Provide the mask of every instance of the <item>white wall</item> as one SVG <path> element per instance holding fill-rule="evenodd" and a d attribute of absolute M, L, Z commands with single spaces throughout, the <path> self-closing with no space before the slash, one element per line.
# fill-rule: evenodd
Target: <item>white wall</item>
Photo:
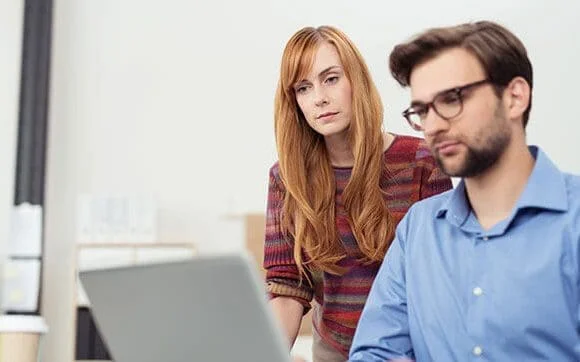
<path fill-rule="evenodd" d="M 393 45 L 425 27 L 483 18 L 498 20 L 512 28 L 526 43 L 535 68 L 534 108 L 528 131 L 530 142 L 541 144 L 562 168 L 580 173 L 580 165 L 572 155 L 580 152 L 578 119 L 575 114 L 576 84 L 580 84 L 580 55 L 574 22 L 579 12 L 578 2 L 527 0 L 468 2 L 457 0 L 397 2 L 396 8 L 385 1 L 271 1 L 267 0 L 229 1 L 168 1 L 158 2 L 102 0 L 57 1 L 55 12 L 47 205 L 47 243 L 45 252 L 44 311 L 51 329 L 44 348 L 44 358 L 48 361 L 68 361 L 73 357 L 72 334 L 75 197 L 82 192 L 145 192 L 155 194 L 160 204 L 160 238 L 171 241 L 195 241 L 202 253 L 238 249 L 242 244 L 242 226 L 227 215 L 263 210 L 265 206 L 267 171 L 276 158 L 273 136 L 273 97 L 282 48 L 289 36 L 301 26 L 333 24 L 343 29 L 357 44 L 366 58 L 384 98 L 387 128 L 398 133 L 411 133 L 399 113 L 408 102 L 407 94 L 391 80 L 387 67 L 388 54 Z"/>
<path fill-rule="evenodd" d="M 6 242 L 8 235 L 10 212 L 12 208 L 14 195 L 15 159 L 16 154 L 19 96 L 22 34 L 23 12 L 23 0 L 11 0 L 9 1 L 0 1 L 0 126 L 0 258 L 4 257 Z"/>

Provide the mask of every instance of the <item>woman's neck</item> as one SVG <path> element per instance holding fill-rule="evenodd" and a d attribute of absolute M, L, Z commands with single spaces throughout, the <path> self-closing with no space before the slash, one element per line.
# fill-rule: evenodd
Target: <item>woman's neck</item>
<path fill-rule="evenodd" d="M 332 166 L 337 167 L 352 167 L 354 164 L 354 155 L 346 134 L 346 133 L 338 135 L 333 135 L 325 138 L 325 143 L 329 157 Z M 383 152 L 387 150 L 395 139 L 394 135 L 385 132 L 383 135 Z"/>
<path fill-rule="evenodd" d="M 335 167 L 352 167 L 354 164 L 354 155 L 346 132 L 342 133 L 325 137 L 325 143 L 331 165 Z"/>

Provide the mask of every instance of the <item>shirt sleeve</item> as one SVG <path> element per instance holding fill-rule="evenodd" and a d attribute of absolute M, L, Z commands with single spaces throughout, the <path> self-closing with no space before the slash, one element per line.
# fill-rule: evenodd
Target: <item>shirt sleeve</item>
<path fill-rule="evenodd" d="M 263 265 L 266 272 L 266 279 L 267 289 L 270 299 L 281 296 L 293 298 L 299 302 L 304 306 L 304 313 L 307 313 L 311 307 L 310 303 L 313 297 L 313 289 L 309 283 L 312 279 L 310 275 L 304 275 L 300 279 L 300 273 L 295 261 L 293 254 L 294 242 L 291 236 L 283 232 L 281 226 L 281 214 L 285 190 L 277 170 L 276 165 L 270 170 L 269 181 L 268 196 L 266 218 L 266 224 Z"/>
<path fill-rule="evenodd" d="M 414 357 L 410 336 L 408 320 L 405 275 L 405 237 L 411 209 L 402 220 L 397 228 L 395 239 L 390 247 L 375 279 L 357 327 L 351 348 L 349 362 L 408 361 L 412 361 Z"/>

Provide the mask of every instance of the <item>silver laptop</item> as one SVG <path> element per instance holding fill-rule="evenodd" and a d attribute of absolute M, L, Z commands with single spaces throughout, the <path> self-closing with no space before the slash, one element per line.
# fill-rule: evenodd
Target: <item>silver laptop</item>
<path fill-rule="evenodd" d="M 197 257 L 192 260 L 86 271 L 80 273 L 80 279 L 89 299 L 95 321 L 115 362 L 190 362 L 194 361 L 215 362 L 249 361 L 256 362 L 290 362 L 289 352 L 280 330 L 267 303 L 263 282 L 259 280 L 256 265 L 247 254 Z"/>

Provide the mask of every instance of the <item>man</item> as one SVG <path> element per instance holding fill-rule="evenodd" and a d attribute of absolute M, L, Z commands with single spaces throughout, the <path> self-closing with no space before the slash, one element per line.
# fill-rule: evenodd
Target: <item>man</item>
<path fill-rule="evenodd" d="M 350 361 L 414 360 L 419 361 L 580 361 L 580 178 L 561 172 L 539 148 L 526 146 L 525 129 L 531 108 L 532 67 L 523 44 L 515 35 L 500 25 L 490 22 L 478 22 L 428 30 L 408 42 L 395 47 L 390 57 L 391 73 L 401 85 L 410 87 L 413 102 L 403 114 L 414 129 L 423 131 L 427 142 L 444 173 L 463 179 L 455 189 L 421 202 L 412 207 L 397 229 L 396 237 L 376 278 L 361 317 L 350 353 Z"/>

